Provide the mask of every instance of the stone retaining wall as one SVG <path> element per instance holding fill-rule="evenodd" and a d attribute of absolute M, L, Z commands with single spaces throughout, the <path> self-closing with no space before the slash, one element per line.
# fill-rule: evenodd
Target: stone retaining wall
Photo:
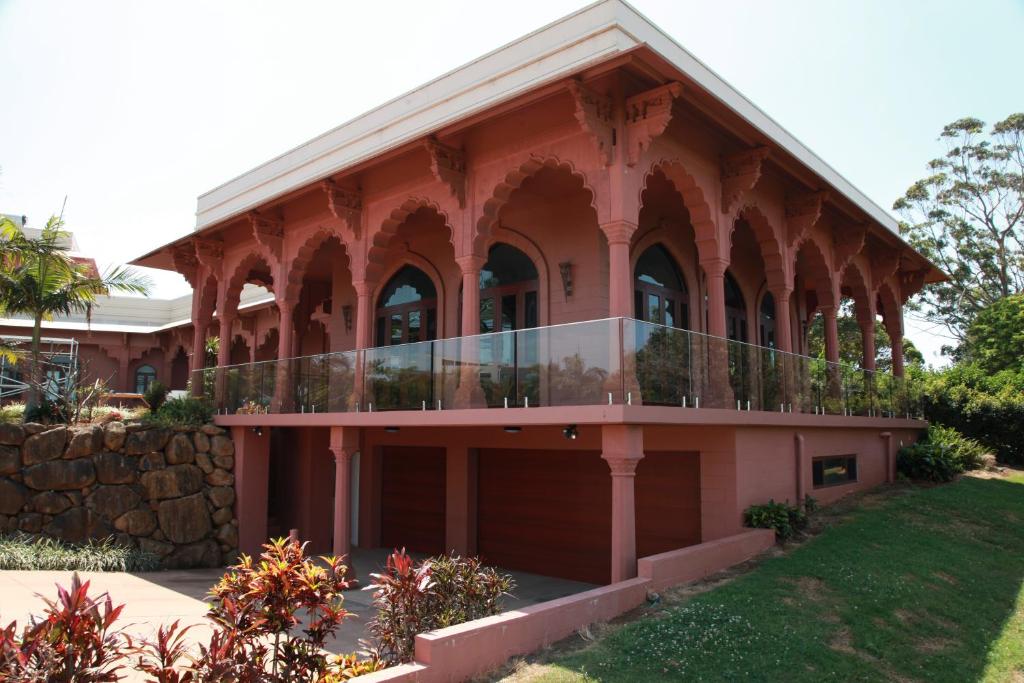
<path fill-rule="evenodd" d="M 71 428 L 33 424 L 0 424 L 0 532 L 24 531 L 74 542 L 114 535 L 120 543 L 130 544 L 161 557 L 165 568 L 214 567 L 236 558 L 238 542 L 238 523 L 234 513 L 234 446 L 227 431 L 210 423 L 199 428 L 161 428 L 115 422 Z"/>

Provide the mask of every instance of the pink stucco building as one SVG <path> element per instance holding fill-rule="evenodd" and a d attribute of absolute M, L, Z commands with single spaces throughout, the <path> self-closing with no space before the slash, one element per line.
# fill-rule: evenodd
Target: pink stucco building
<path fill-rule="evenodd" d="M 252 551 L 269 535 L 295 528 L 318 550 L 403 546 L 416 551 L 475 553 L 500 566 L 604 584 L 636 576 L 637 558 L 735 535 L 748 505 L 811 495 L 824 502 L 893 477 L 895 451 L 920 431 L 911 392 L 902 381 L 902 305 L 925 284 L 943 275 L 899 237 L 894 220 L 781 127 L 628 5 L 608 0 L 575 13 L 352 120 L 200 196 L 195 232 L 136 260 L 138 264 L 181 272 L 193 286 L 188 342 L 194 390 L 211 396 L 237 441 L 236 490 L 242 549 Z M 845 297 L 853 301 L 863 331 L 864 359 L 858 369 L 838 365 L 836 312 Z M 829 363 L 806 358 L 806 329 L 815 316 L 824 316 Z M 895 342 L 892 375 L 875 372 L 874 331 L 884 324 Z M 240 311 L 240 293 L 246 284 L 265 287 L 273 302 Z M 205 369 L 200 349 L 209 335 L 223 339 L 216 369 Z"/>

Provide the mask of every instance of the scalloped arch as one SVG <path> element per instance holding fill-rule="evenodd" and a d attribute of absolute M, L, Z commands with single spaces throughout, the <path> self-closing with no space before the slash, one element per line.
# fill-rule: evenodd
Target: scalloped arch
<path fill-rule="evenodd" d="M 817 282 L 826 284 L 824 288 L 819 284 L 816 288 L 818 299 L 820 306 L 834 306 L 838 304 L 835 283 L 827 256 L 827 251 L 813 238 L 803 239 L 800 245 L 794 250 L 792 262 L 793 266 L 793 278 L 797 275 L 797 263 L 801 253 L 806 253 L 808 257 L 808 265 L 812 275 Z"/>
<path fill-rule="evenodd" d="M 643 178 L 640 188 L 639 206 L 642 206 L 643 193 L 647 190 L 649 178 L 660 171 L 681 195 L 690 216 L 690 221 L 694 230 L 699 258 L 703 261 L 716 258 L 728 258 L 728 254 L 722 254 L 717 225 L 713 217 L 714 213 L 710 204 L 707 200 L 704 191 L 694 176 L 688 172 L 682 162 L 677 159 L 662 159 L 653 163 Z"/>
<path fill-rule="evenodd" d="M 442 218 L 449 233 L 449 241 L 455 249 L 453 223 L 447 211 L 437 202 L 428 198 L 412 196 L 405 199 L 396 206 L 381 223 L 379 227 L 373 234 L 369 235 L 367 241 L 368 247 L 365 267 L 369 278 L 378 282 L 382 277 L 384 266 L 387 260 L 390 242 L 402 224 L 420 209 L 426 208 Z"/>
<path fill-rule="evenodd" d="M 590 194 L 590 205 L 594 212 L 595 220 L 599 215 L 596 191 L 583 172 L 577 169 L 571 161 L 561 159 L 555 156 L 531 156 L 529 159 L 508 173 L 505 177 L 495 188 L 490 198 L 484 202 L 481 216 L 477 221 L 472 242 L 473 253 L 480 255 L 484 254 L 494 228 L 499 223 L 501 211 L 526 180 L 545 168 L 565 171 L 575 178 L 579 179 L 583 188 Z"/>
<path fill-rule="evenodd" d="M 332 239 L 336 239 L 342 248 L 345 258 L 345 266 L 351 271 L 351 258 L 346 243 L 336 231 L 326 227 L 320 227 L 304 242 L 287 266 L 287 274 L 284 280 L 284 295 L 287 300 L 297 301 L 301 292 L 304 277 L 309 266 L 319 249 L 327 242 Z"/>
<path fill-rule="evenodd" d="M 744 206 L 736 212 L 734 219 L 729 223 L 727 240 L 731 249 L 733 236 L 736 228 L 736 222 L 741 219 L 745 220 L 753 232 L 758 243 L 764 263 L 766 278 L 770 286 L 781 285 L 789 279 L 786 267 L 786 250 L 779 231 L 775 229 L 763 211 L 755 203 Z"/>
<path fill-rule="evenodd" d="M 226 309 L 237 310 L 240 298 L 241 291 L 248 278 L 249 274 L 255 265 L 261 263 L 266 266 L 270 273 L 271 283 L 268 287 L 269 291 L 274 291 L 275 275 L 271 262 L 260 250 L 249 254 L 241 260 L 234 270 L 226 286 L 224 301 Z"/>
<path fill-rule="evenodd" d="M 865 313 L 875 310 L 872 300 L 870 281 L 868 274 L 858 261 L 855 259 L 850 261 L 839 275 L 841 286 L 849 287 L 856 307 L 860 312 L 865 305 L 869 307 Z"/>

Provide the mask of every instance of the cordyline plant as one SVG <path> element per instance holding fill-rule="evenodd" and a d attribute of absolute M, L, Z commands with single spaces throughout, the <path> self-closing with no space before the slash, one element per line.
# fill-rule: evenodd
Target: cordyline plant
<path fill-rule="evenodd" d="M 390 663 L 413 661 L 415 652 L 415 638 L 417 634 L 462 623 L 499 613 L 501 597 L 509 593 L 513 586 L 512 578 L 483 565 L 478 557 L 463 558 L 453 554 L 425 559 L 417 564 L 403 549 L 395 551 L 388 557 L 384 574 L 371 574 L 373 581 L 365 590 L 372 590 L 377 616 L 366 625 L 375 642 L 368 644 L 375 656 Z"/>
<path fill-rule="evenodd" d="M 19 637 L 16 622 L 12 622 L 0 632 L 0 680 L 21 683 L 96 683 L 119 680 L 120 661 L 123 657 L 121 633 L 112 627 L 125 605 L 114 606 L 109 595 L 103 594 L 93 599 L 88 595 L 89 581 L 82 582 L 75 572 L 69 589 L 58 586 L 58 599 L 46 601 L 47 607 L 42 620 L 32 620 Z"/>
<path fill-rule="evenodd" d="M 334 635 L 349 612 L 343 608 L 343 591 L 351 586 L 345 579 L 346 568 L 341 557 L 327 556 L 320 558 L 322 565 L 304 558 L 304 543 L 282 538 L 266 544 L 258 560 L 243 555 L 240 563 L 230 568 L 210 593 L 213 603 L 208 616 L 224 634 L 200 659 L 203 666 L 224 666 L 229 671 L 237 665 L 260 676 L 260 681 L 318 681 L 328 670 L 328 656 L 324 649 L 326 640 Z M 248 675 L 242 675 L 236 680 L 249 680 Z"/>

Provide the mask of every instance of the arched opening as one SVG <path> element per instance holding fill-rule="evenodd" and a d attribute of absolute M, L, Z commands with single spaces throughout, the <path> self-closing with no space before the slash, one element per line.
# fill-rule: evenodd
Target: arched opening
<path fill-rule="evenodd" d="M 776 348 L 776 314 L 774 297 L 771 293 L 766 291 L 762 298 L 758 313 L 758 341 L 761 346 L 772 349 Z"/>
<path fill-rule="evenodd" d="M 503 332 L 536 327 L 539 323 L 538 274 L 536 267 L 530 258 L 520 250 L 507 244 L 497 243 L 490 248 L 487 261 L 480 273 L 479 283 L 480 293 L 480 333 Z"/>
<path fill-rule="evenodd" d="M 135 388 L 135 393 L 144 394 L 157 379 L 157 374 L 154 367 L 148 364 L 139 366 L 136 370 L 134 382 Z"/>
<path fill-rule="evenodd" d="M 661 244 L 655 244 L 645 250 L 637 260 L 634 270 L 635 317 L 640 320 L 672 327 L 689 329 L 689 297 L 687 288 L 680 269 L 666 248 Z"/>
<path fill-rule="evenodd" d="M 245 364 L 250 362 L 250 350 L 248 344 L 242 335 L 235 335 L 231 342 L 231 346 L 229 354 L 229 365 L 235 365 Z"/>
<path fill-rule="evenodd" d="M 405 265 L 388 281 L 377 300 L 376 315 L 376 340 L 378 346 L 412 343 L 436 339 L 437 331 L 437 308 L 438 302 L 436 288 L 427 274 L 414 266 Z"/>
<path fill-rule="evenodd" d="M 742 292 L 737 282 L 730 272 L 726 272 L 724 279 L 726 315 L 726 330 L 728 340 L 743 342 L 748 342 L 746 305 Z"/>
<path fill-rule="evenodd" d="M 179 346 L 171 362 L 171 375 L 169 388 L 173 390 L 185 390 L 187 386 L 189 374 L 188 355 L 183 347 Z"/>

